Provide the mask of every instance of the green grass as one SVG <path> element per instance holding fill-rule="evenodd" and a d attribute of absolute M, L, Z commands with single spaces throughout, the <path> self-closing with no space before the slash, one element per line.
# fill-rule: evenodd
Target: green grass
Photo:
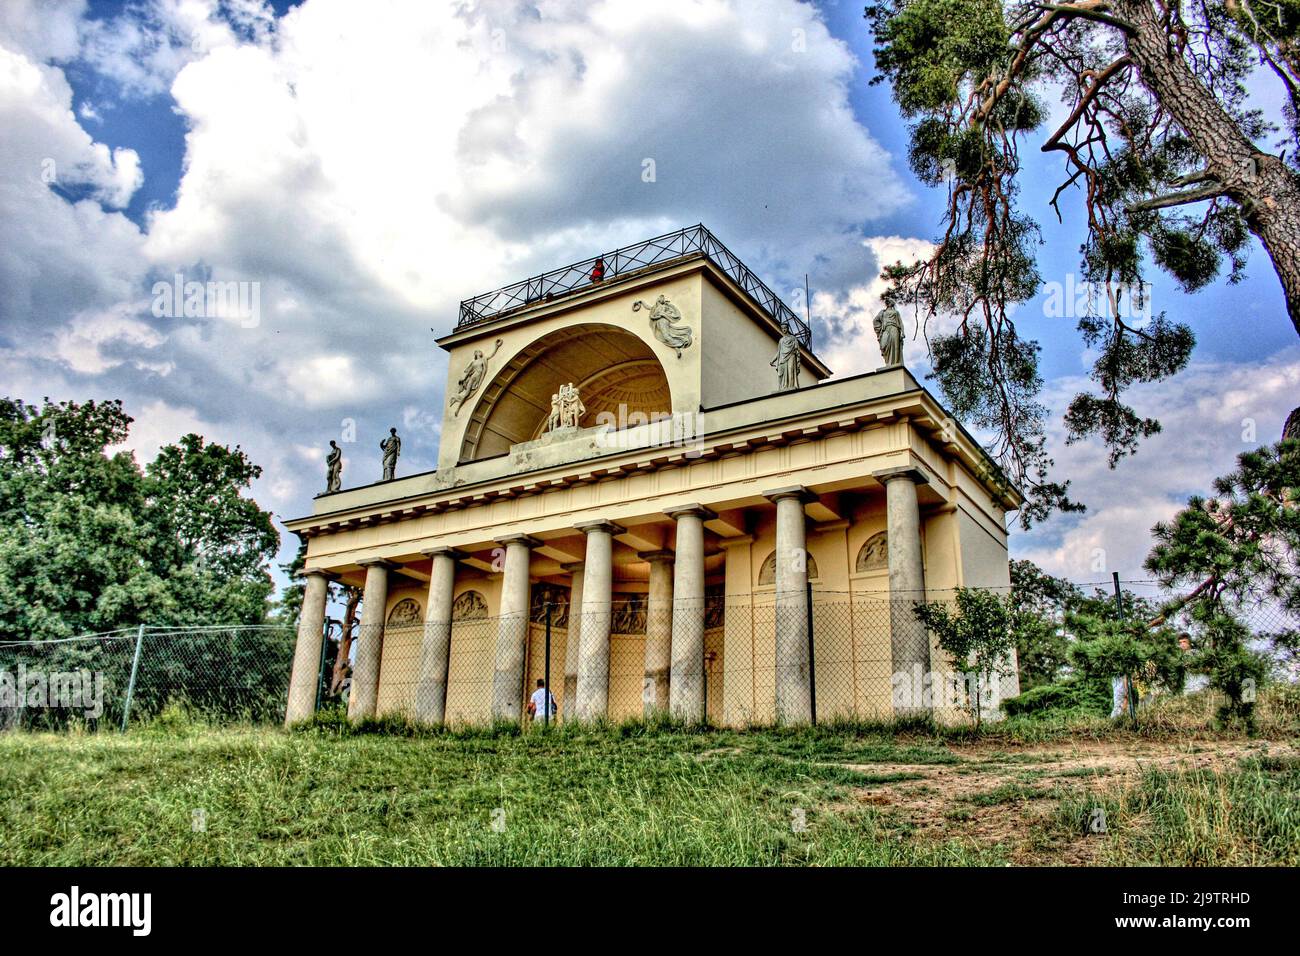
<path fill-rule="evenodd" d="M 1060 792 L 1054 823 L 1058 834 L 1079 833 L 1094 806 L 1105 810 L 1106 833 L 1088 836 L 1099 843 L 1097 862 L 1110 865 L 1175 866 L 1213 866 L 1300 865 L 1300 763 L 1293 758 L 1249 758 L 1237 768 L 1221 770 L 1146 770 L 1135 784 L 1100 794 L 1081 790 Z"/>
<path fill-rule="evenodd" d="M 808 865 L 993 864 L 1004 862 L 1001 850 L 953 841 L 917 843 L 898 833 L 871 808 L 854 805 L 850 791 L 873 782 L 873 776 L 825 760 L 949 761 L 956 758 L 940 748 L 810 734 L 805 741 L 786 733 L 689 733 L 673 729 L 613 728 L 522 735 L 505 731 L 407 736 L 190 728 L 171 723 L 126 735 L 8 734 L 0 742 L 0 861 L 4 865 L 340 864 L 475 865 L 584 865 L 595 864 Z M 205 811 L 206 832 L 193 832 L 193 811 Z"/>
<path fill-rule="evenodd" d="M 724 731 L 658 722 L 521 732 L 515 725 L 430 732 L 391 718 L 354 727 L 330 713 L 297 730 L 212 727 L 175 707 L 124 735 L 81 731 L 0 733 L 0 865 L 1000 865 L 1011 862 L 1053 863 L 1086 838 L 1097 862 L 1121 864 L 1300 863 L 1300 763 L 1290 756 L 1262 756 L 1216 771 L 1152 771 L 1123 785 L 1066 764 L 1075 741 L 1189 741 L 1200 704 L 1178 703 L 1153 712 L 1142 727 L 1090 721 L 1049 731 L 1062 748 L 1018 749 L 1040 741 L 1049 722 L 1004 721 L 975 734 L 921 722 Z M 989 814 L 1016 814 L 1022 840 L 991 840 L 975 835 Z M 948 792 L 937 771 L 989 776 L 988 789 L 965 797 Z M 1107 809 L 1107 834 L 1082 837 L 1082 822 L 1094 805 Z M 1213 750 L 1224 736 L 1200 724 L 1197 743 Z M 1279 714 L 1276 725 L 1294 729 L 1295 710 Z M 202 811 L 205 830 L 194 830 L 195 811 Z"/>

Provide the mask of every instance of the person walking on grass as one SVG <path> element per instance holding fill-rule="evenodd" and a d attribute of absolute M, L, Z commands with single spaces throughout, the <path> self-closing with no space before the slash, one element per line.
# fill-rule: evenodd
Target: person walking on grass
<path fill-rule="evenodd" d="M 538 679 L 536 683 L 536 689 L 529 699 L 527 711 L 531 719 L 534 723 L 545 721 L 548 714 L 553 720 L 557 712 L 557 705 L 554 697 L 545 686 L 544 680 Z"/>

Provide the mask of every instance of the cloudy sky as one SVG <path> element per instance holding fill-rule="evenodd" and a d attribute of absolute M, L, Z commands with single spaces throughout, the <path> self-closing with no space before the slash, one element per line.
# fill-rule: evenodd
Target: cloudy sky
<path fill-rule="evenodd" d="M 347 484 L 378 478 L 377 441 L 395 424 L 403 434 L 403 473 L 434 467 L 446 360 L 429 329 L 449 330 L 460 298 L 620 245 L 701 220 L 789 301 L 809 273 L 818 350 L 840 376 L 880 364 L 869 320 L 878 305 L 880 263 L 914 256 L 936 232 L 942 196 L 917 184 L 906 167 L 906 131 L 884 86 L 868 86 L 873 64 L 860 1 L 736 0 L 491 3 L 378 0 L 140 0 L 130 3 L 4 0 L 0 12 L 0 392 L 29 400 L 121 397 L 136 420 L 130 445 L 142 462 L 187 430 L 246 449 L 266 471 L 254 495 L 282 518 L 305 514 L 323 478 L 322 449 L 352 420 L 358 444 L 348 446 Z M 1014 551 L 1077 581 L 1140 577 L 1150 526 L 1227 469 L 1241 450 L 1276 439 L 1288 410 L 1300 402 L 1300 349 L 1266 257 L 1256 248 L 1244 282 L 1186 297 L 1157 280 L 1153 306 L 1192 323 L 1200 340 L 1192 368 L 1172 381 L 1134 393 L 1139 412 L 1160 417 L 1166 430 L 1111 472 L 1099 447 L 1053 441 L 1059 467 L 1090 510 L 1013 536 Z M 1052 316 L 1041 300 L 1019 311 L 1023 332 L 1042 341 L 1047 402 L 1058 411 L 1085 382 L 1089 362 L 1069 319 Z M 258 318 L 156 314 L 153 285 L 176 276 L 258 283 Z M 1064 284 L 1078 266 L 1079 212 L 1058 226 L 1047 208 L 1060 162 L 1029 149 L 1024 199 L 1044 225 L 1043 279 Z M 925 374 L 923 345 L 909 342 L 908 365 Z M 1263 106 L 1277 98 L 1261 76 Z M 284 533 L 286 560 L 297 541 Z"/>

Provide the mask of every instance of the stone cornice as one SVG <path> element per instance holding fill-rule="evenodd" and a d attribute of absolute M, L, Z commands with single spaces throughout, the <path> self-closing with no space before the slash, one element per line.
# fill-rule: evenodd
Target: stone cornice
<path fill-rule="evenodd" d="M 929 393 L 919 387 L 906 392 L 862 400 L 755 425 L 745 424 L 700 438 L 696 447 L 660 446 L 612 452 L 602 458 L 559 464 L 527 473 L 488 478 L 474 484 L 442 489 L 428 489 L 408 496 L 284 521 L 286 528 L 304 538 L 485 505 L 499 500 L 527 496 L 649 471 L 675 468 L 739 453 L 744 454 L 852 432 L 895 425 L 906 415 L 908 424 L 924 432 L 942 433 L 946 418 Z M 1006 509 L 1018 507 L 1021 499 L 1015 489 L 982 480 L 976 466 L 994 467 L 974 440 L 950 441 L 942 446 L 944 453 L 958 458 Z"/>

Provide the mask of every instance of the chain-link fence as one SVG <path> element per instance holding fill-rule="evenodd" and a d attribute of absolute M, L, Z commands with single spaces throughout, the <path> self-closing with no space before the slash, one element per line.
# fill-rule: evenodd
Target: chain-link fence
<path fill-rule="evenodd" d="M 914 614 L 917 600 L 873 592 L 762 592 L 733 598 L 711 588 L 703 601 L 650 601 L 647 594 L 617 594 L 607 608 L 580 613 L 567 603 L 567 590 L 538 585 L 527 616 L 489 616 L 484 604 L 467 602 L 447 627 L 417 622 L 360 627 L 343 636 L 335 623 L 323 639 L 314 681 L 308 691 L 311 705 L 343 708 L 353 718 L 398 716 L 433 724 L 477 725 L 500 721 L 540 723 L 602 718 L 617 722 L 663 715 L 727 726 L 765 725 L 780 722 L 874 721 L 921 714 L 952 720 L 970 718 L 978 705 L 984 718 L 998 716 L 1001 701 L 1020 692 L 1016 666 L 1009 660 L 992 681 L 953 664 Z M 60 727 L 73 723 L 119 727 L 156 715 L 169 703 L 182 704 L 214 722 L 280 723 L 284 721 L 297 634 L 291 626 L 146 627 L 51 641 L 0 641 L 0 726 Z M 1238 609 L 1253 633 L 1263 635 L 1295 630 L 1298 622 L 1276 605 L 1261 603 Z M 928 602 L 951 604 L 952 596 L 930 593 Z"/>
<path fill-rule="evenodd" d="M 769 591 L 733 598 L 711 593 L 701 602 L 678 599 L 655 605 L 643 594 L 618 597 L 607 608 L 580 613 L 562 602 L 535 602 L 526 620 L 484 615 L 453 618 L 449 633 L 418 623 L 357 628 L 346 700 L 352 718 L 398 716 L 447 725 L 604 719 L 616 722 L 661 715 L 728 726 L 875 720 L 940 712 L 958 719 L 982 700 L 986 713 L 996 713 L 999 700 L 1018 692 L 1014 663 L 1008 659 L 999 678 L 978 684 L 964 668 L 954 667 L 916 617 L 914 599 L 810 590 L 785 595 Z M 948 603 L 932 593 L 929 601 Z"/>
<path fill-rule="evenodd" d="M 0 727 L 61 728 L 78 721 L 92 727 L 110 726 L 125 729 L 130 721 L 155 716 L 169 703 L 181 704 L 215 722 L 278 722 L 283 720 L 289 673 L 296 635 L 292 627 L 270 625 L 207 627 L 142 627 L 57 640 L 0 642 Z"/>

